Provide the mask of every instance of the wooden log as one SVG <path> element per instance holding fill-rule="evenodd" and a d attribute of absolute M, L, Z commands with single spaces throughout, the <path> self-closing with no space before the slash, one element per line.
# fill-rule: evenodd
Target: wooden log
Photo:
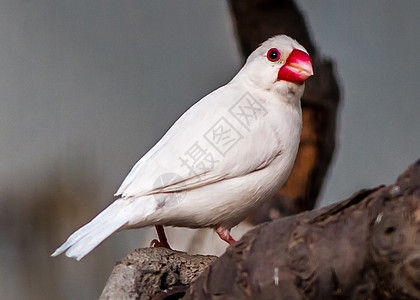
<path fill-rule="evenodd" d="M 420 299 L 420 159 L 398 178 L 395 184 L 360 191 L 349 199 L 329 206 L 278 219 L 258 226 L 244 235 L 242 239 L 233 245 L 219 258 L 204 256 L 191 256 L 187 254 L 161 248 L 140 249 L 123 260 L 123 269 L 119 263 L 111 275 L 101 299 L 190 299 Z M 118 295 L 113 298 L 104 295 Z"/>
<path fill-rule="evenodd" d="M 184 299 L 420 299 L 420 159 L 398 178 L 395 184 L 361 191 L 346 201 L 327 207 L 276 220 L 262 225 L 249 232 L 237 243 L 227 249 L 226 253 L 202 273 Z"/>

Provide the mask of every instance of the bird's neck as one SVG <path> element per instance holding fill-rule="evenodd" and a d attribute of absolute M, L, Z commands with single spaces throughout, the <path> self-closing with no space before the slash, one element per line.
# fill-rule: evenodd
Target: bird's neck
<path fill-rule="evenodd" d="M 241 86 L 250 92 L 256 93 L 264 95 L 262 98 L 277 98 L 294 106 L 300 106 L 300 100 L 303 94 L 305 85 L 281 80 L 279 81 L 267 82 L 267 84 L 263 84 L 248 76 L 247 73 L 242 70 L 230 81 L 230 84 Z"/>

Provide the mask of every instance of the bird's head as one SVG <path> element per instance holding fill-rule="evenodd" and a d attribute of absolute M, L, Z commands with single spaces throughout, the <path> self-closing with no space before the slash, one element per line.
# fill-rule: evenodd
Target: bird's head
<path fill-rule="evenodd" d="M 259 46 L 248 58 L 244 66 L 239 74 L 242 79 L 248 81 L 255 86 L 264 90 L 271 90 L 278 93 L 293 93 L 301 96 L 303 92 L 305 79 L 313 75 L 312 61 L 305 48 L 293 39 L 285 35 L 281 35 L 270 38 Z"/>

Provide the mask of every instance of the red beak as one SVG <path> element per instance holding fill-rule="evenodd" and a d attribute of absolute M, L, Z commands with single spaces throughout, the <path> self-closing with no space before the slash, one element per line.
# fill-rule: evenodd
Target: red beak
<path fill-rule="evenodd" d="M 292 82 L 299 84 L 303 84 L 305 80 L 309 77 L 313 75 L 312 61 L 308 54 L 300 50 L 294 49 L 288 57 L 284 66 L 280 68 L 277 79 Z"/>

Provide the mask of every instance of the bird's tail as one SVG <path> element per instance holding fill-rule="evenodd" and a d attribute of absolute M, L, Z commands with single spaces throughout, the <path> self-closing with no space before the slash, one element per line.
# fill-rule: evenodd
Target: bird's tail
<path fill-rule="evenodd" d="M 66 256 L 75 258 L 79 261 L 109 236 L 123 227 L 127 224 L 132 223 L 133 212 L 132 201 L 124 199 L 121 199 L 114 202 L 87 224 L 75 232 L 67 239 L 65 243 L 58 248 L 51 256 L 56 256 L 66 251 Z"/>

